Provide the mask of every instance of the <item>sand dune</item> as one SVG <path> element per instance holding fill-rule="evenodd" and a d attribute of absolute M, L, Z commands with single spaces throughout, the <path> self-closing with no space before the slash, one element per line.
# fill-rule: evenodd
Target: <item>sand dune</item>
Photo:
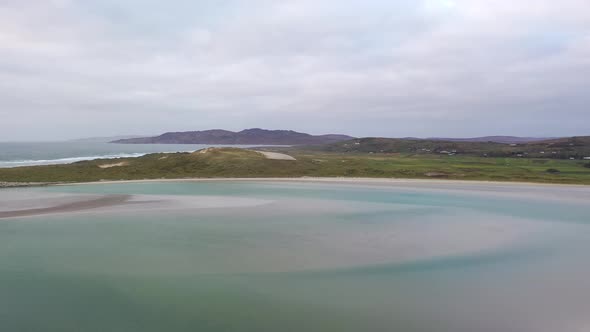
<path fill-rule="evenodd" d="M 267 159 L 278 160 L 289 160 L 294 161 L 297 160 L 293 157 L 289 155 L 280 153 L 273 152 L 259 151 L 255 151 L 257 152 L 264 155 Z"/>
<path fill-rule="evenodd" d="M 120 163 L 103 164 L 99 165 L 98 167 L 103 169 L 115 167 L 120 167 L 129 165 L 129 163 L 127 162 L 118 162 Z"/>

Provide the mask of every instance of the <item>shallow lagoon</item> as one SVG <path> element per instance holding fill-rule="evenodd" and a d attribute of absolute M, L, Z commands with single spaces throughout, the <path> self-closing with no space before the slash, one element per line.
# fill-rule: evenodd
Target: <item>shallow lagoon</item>
<path fill-rule="evenodd" d="M 581 332 L 590 330 L 590 244 L 589 187 L 411 182 L 361 182 L 357 183 L 266 181 L 162 182 L 103 184 L 0 191 L 0 210 L 31 208 L 32 203 L 54 205 L 57 201 L 112 194 L 133 195 L 129 204 L 102 207 L 90 210 L 0 220 L 0 330 L 13 331 L 431 331 L 443 332 L 482 331 Z"/>

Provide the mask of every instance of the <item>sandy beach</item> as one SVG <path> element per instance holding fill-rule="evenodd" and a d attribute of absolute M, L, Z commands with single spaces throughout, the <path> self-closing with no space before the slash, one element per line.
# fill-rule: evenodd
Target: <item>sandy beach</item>
<path fill-rule="evenodd" d="M 564 184 L 550 183 L 528 182 L 502 181 L 461 180 L 437 179 L 418 179 L 396 178 L 373 178 L 351 177 L 286 177 L 256 178 L 199 178 L 155 179 L 125 180 L 109 180 L 89 182 L 63 183 L 49 183 L 46 185 L 76 185 L 99 184 L 126 183 L 159 182 L 190 182 L 241 181 L 260 182 L 258 181 L 271 182 L 299 182 L 338 183 L 383 185 L 477 185 L 502 186 L 520 186 L 561 188 L 590 188 L 590 185 L 578 184 Z"/>

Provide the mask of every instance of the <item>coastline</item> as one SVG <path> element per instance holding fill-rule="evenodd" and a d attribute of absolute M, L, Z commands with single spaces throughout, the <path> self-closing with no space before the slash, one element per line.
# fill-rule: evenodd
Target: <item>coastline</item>
<path fill-rule="evenodd" d="M 234 178 L 230 177 L 208 178 L 171 178 L 127 180 L 104 180 L 85 182 L 0 182 L 0 189 L 54 186 L 87 185 L 124 183 L 169 182 L 224 182 L 229 181 L 252 182 L 298 182 L 337 183 L 364 184 L 427 184 L 443 184 L 454 185 L 461 184 L 507 186 L 520 186 L 541 187 L 545 186 L 555 188 L 559 187 L 566 188 L 590 188 L 589 184 L 574 184 L 543 182 L 501 181 L 471 180 L 441 179 L 390 178 L 350 177 L 313 177 L 306 176 L 302 177 L 274 177 L 246 178 L 242 177 Z"/>
<path fill-rule="evenodd" d="M 67 184 L 64 182 L 4 182 L 0 181 L 0 189 L 7 188 L 17 188 L 36 187 L 40 187 L 54 185 Z"/>
<path fill-rule="evenodd" d="M 252 182 L 275 182 L 336 183 L 365 184 L 426 184 L 447 184 L 451 185 L 455 184 L 491 185 L 524 186 L 541 187 L 546 186 L 554 188 L 560 187 L 567 188 L 590 188 L 590 185 L 584 184 L 571 184 L 553 183 L 535 182 L 501 181 L 469 180 L 441 179 L 424 179 L 402 178 L 378 178 L 356 177 L 272 177 L 250 178 L 232 178 L 228 177 L 218 178 L 187 178 L 165 179 L 118 180 L 111 180 L 88 182 L 75 182 L 53 183 L 47 185 L 67 186 L 72 185 L 90 185 L 103 184 L 161 182 L 225 182 L 229 181 Z"/>

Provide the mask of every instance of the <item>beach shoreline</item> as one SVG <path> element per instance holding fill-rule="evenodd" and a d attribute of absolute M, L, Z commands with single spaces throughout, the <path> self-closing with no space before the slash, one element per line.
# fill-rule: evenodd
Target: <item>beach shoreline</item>
<path fill-rule="evenodd" d="M 126 183 L 175 182 L 231 182 L 235 181 L 240 182 L 279 182 L 330 183 L 369 184 L 423 184 L 427 185 L 432 184 L 443 184 L 454 185 L 461 184 L 511 186 L 522 186 L 541 187 L 545 186 L 553 188 L 561 187 L 566 188 L 590 188 L 590 185 L 584 184 L 571 184 L 553 183 L 535 182 L 501 181 L 470 180 L 438 179 L 387 178 L 347 177 L 271 177 L 249 178 L 233 178 L 229 177 L 211 178 L 186 178 L 164 179 L 115 180 L 106 180 L 87 182 L 73 182 L 49 183 L 44 185 L 55 185 L 59 186 L 109 184 Z"/>
<path fill-rule="evenodd" d="M 470 180 L 440 179 L 389 178 L 349 177 L 313 177 L 305 176 L 303 177 L 270 177 L 234 178 L 230 177 L 208 178 L 172 178 L 124 180 L 104 180 L 80 182 L 0 182 L 0 189 L 36 187 L 57 186 L 84 185 L 128 183 L 169 182 L 225 182 L 229 181 L 250 182 L 278 182 L 333 183 L 370 184 L 444 184 L 452 185 L 463 184 L 483 185 L 510 186 L 550 187 L 553 188 L 590 188 L 589 184 L 575 184 L 543 182 L 503 181 Z"/>
<path fill-rule="evenodd" d="M 49 186 L 51 185 L 64 184 L 64 182 L 1 182 L 0 180 L 0 189 L 5 188 L 17 188 L 36 187 Z"/>

